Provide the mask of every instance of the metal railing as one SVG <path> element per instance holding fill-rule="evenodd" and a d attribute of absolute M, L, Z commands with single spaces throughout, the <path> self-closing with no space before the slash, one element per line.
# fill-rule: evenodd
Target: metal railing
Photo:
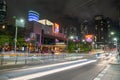
<path fill-rule="evenodd" d="M 20 53 L 17 52 L 16 54 L 11 53 L 7 52 L 9 53 L 1 53 L 0 56 L 0 66 L 6 65 L 10 65 L 25 64 L 29 64 L 40 63 L 51 62 L 60 61 L 73 60 L 82 58 L 82 56 L 81 55 L 76 53 L 70 54 L 65 53 L 57 54 L 52 55 L 54 54 L 42 54 L 38 53 L 40 54 L 36 53 L 37 54 L 33 53 L 22 53 L 18 52 Z"/>

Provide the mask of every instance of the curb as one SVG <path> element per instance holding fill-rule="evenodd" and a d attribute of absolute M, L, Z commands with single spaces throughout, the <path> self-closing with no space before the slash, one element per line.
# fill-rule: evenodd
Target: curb
<path fill-rule="evenodd" d="M 108 64 L 115 65 L 120 65 L 120 63 L 110 63 Z"/>

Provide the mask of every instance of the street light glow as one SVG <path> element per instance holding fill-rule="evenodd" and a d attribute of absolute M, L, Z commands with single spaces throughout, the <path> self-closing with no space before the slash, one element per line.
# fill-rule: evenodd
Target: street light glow
<path fill-rule="evenodd" d="M 70 35 L 70 39 L 73 39 L 75 37 L 71 36 Z"/>
<path fill-rule="evenodd" d="M 114 32 L 109 33 L 112 35 L 114 35 Z"/>
<path fill-rule="evenodd" d="M 82 41 L 83 42 L 85 42 L 84 38 Z"/>
<path fill-rule="evenodd" d="M 114 41 L 117 41 L 117 38 L 113 38 Z"/>
<path fill-rule="evenodd" d="M 24 20 L 22 19 L 20 19 L 20 22 L 24 22 Z"/>
<path fill-rule="evenodd" d="M 5 25 L 4 26 L 3 24 L 2 29 L 5 29 Z"/>

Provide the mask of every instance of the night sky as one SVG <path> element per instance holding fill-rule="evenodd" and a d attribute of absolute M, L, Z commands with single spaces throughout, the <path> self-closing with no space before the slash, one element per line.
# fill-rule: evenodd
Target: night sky
<path fill-rule="evenodd" d="M 78 23 L 82 21 L 87 20 L 89 21 L 92 20 L 95 15 L 104 15 L 105 17 L 109 17 L 113 19 L 114 20 L 118 20 L 118 9 L 120 5 L 120 0 L 6 0 L 8 9 L 7 18 L 8 19 L 12 19 L 12 15 L 13 17 L 14 15 L 21 18 L 27 19 L 27 12 L 30 10 L 34 10 L 40 13 L 40 19 L 42 19 L 46 18 L 54 22 L 55 21 L 60 23 L 64 22 L 65 23 L 72 23 L 70 24 Z"/>

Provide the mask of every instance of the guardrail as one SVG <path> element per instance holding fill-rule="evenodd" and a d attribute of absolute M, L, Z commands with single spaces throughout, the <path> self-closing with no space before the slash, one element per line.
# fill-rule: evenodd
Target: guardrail
<path fill-rule="evenodd" d="M 37 54 L 33 53 L 15 53 L 17 54 L 9 53 L 4 53 L 0 54 L 0 66 L 6 65 L 10 65 L 23 64 L 39 63 L 50 62 L 60 61 L 69 60 L 73 60 L 82 58 L 82 56 L 81 55 L 76 53 L 70 54 L 65 53 L 59 54 L 53 54 L 55 55 L 51 54 L 41 54 L 35 53 Z"/>

